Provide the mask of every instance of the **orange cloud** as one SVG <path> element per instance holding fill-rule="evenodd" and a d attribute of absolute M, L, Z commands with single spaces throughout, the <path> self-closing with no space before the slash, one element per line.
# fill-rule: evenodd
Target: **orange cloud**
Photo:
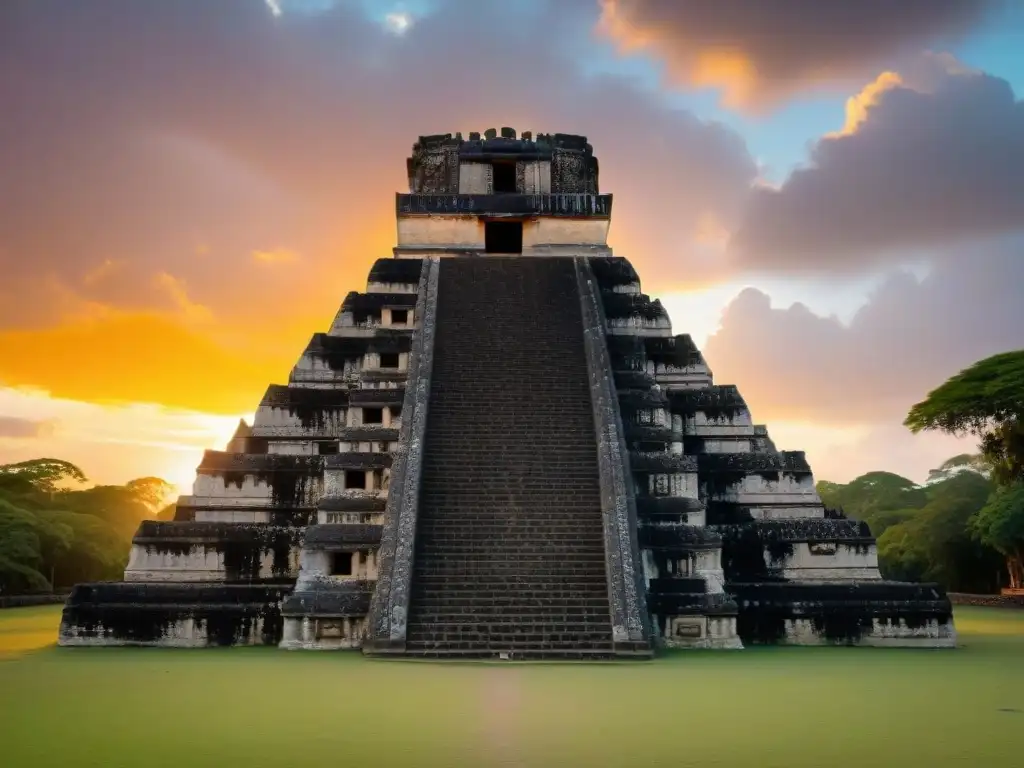
<path fill-rule="evenodd" d="M 154 312 L 125 312 L 108 308 L 104 313 L 40 329 L 20 329 L 0 331 L 0 382 L 37 387 L 59 397 L 98 403 L 142 402 L 227 414 L 252 411 L 268 382 L 284 380 L 290 367 L 301 352 L 302 338 L 292 339 L 292 355 L 273 356 L 261 352 L 259 345 L 230 347 L 188 327 L 180 318 Z"/>
<path fill-rule="evenodd" d="M 905 59 L 907 52 L 946 42 L 977 25 L 992 5 L 985 0 L 901 0 L 898 19 L 891 14 L 891 0 L 861 0 L 857 2 L 777 3 L 752 3 L 747 0 L 717 0 L 713 2 L 684 2 L 680 0 L 601 0 L 601 17 L 597 29 L 627 53 L 642 50 L 664 62 L 668 78 L 679 86 L 721 88 L 726 106 L 759 113 L 803 91 L 855 82 L 884 67 Z"/>
<path fill-rule="evenodd" d="M 169 296 L 181 312 L 185 319 L 192 322 L 204 323 L 213 320 L 213 313 L 210 308 L 191 300 L 188 294 L 186 285 L 184 281 L 166 272 L 160 272 L 156 277 L 156 282 Z"/>
<path fill-rule="evenodd" d="M 890 71 L 884 71 L 875 80 L 868 84 L 857 94 L 849 98 L 846 104 L 844 129 L 828 135 L 833 137 L 853 134 L 861 124 L 867 120 L 869 110 L 878 103 L 881 96 L 885 91 L 904 85 L 904 81 L 898 73 Z"/>
<path fill-rule="evenodd" d="M 155 474 L 177 485 L 180 492 L 186 493 L 194 478 L 194 471 L 205 449 L 223 450 L 237 424 L 239 416 L 219 416 L 153 405 L 133 404 L 110 406 L 56 398 L 37 390 L 7 388 L 0 386 L 0 464 L 47 456 L 59 456 L 81 467 L 90 481 L 97 484 L 122 483 L 133 478 Z M 18 432 L 19 421 L 37 428 Z"/>
<path fill-rule="evenodd" d="M 252 255 L 253 259 L 258 262 L 266 264 L 289 264 L 298 261 L 298 255 L 293 251 L 285 249 L 264 250 L 253 251 Z"/>
<path fill-rule="evenodd" d="M 696 222 L 695 242 L 700 245 L 710 246 L 714 248 L 722 249 L 727 245 L 730 233 L 723 223 L 713 212 L 705 211 L 700 214 Z"/>
<path fill-rule="evenodd" d="M 120 264 L 111 259 L 107 258 L 98 266 L 90 271 L 84 276 L 82 281 L 84 285 L 89 286 L 93 285 L 101 281 L 117 269 Z"/>

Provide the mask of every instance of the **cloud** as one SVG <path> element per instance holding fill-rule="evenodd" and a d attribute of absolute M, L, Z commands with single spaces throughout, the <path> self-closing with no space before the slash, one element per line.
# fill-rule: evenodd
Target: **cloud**
<path fill-rule="evenodd" d="M 276 250 L 257 250 L 252 253 L 253 260 L 265 264 L 289 264 L 298 261 L 298 256 L 295 252 L 285 249 L 278 249 Z"/>
<path fill-rule="evenodd" d="M 742 221 L 729 244 L 737 267 L 789 271 L 826 271 L 865 270 L 899 258 L 898 251 L 940 246 L 1024 230 L 1024 102 L 1017 100 L 1009 84 L 1000 78 L 966 69 L 947 57 L 928 56 L 903 77 L 887 73 L 866 88 L 848 107 L 846 130 L 819 140 L 812 150 L 809 165 L 793 172 L 780 188 L 755 188 Z"/>
<path fill-rule="evenodd" d="M 184 410 L 137 404 L 117 406 L 91 404 L 52 397 L 43 392 L 0 387 L 0 434 L 5 423 L 22 422 L 49 426 L 30 439 L 0 441 L 0 463 L 10 463 L 45 456 L 56 456 L 71 461 L 82 468 L 92 483 L 124 483 L 131 478 L 158 475 L 178 484 L 182 492 L 187 492 L 204 449 L 222 449 L 238 423 L 238 416 L 216 416 Z"/>
<path fill-rule="evenodd" d="M 769 296 L 753 288 L 743 291 L 723 312 L 720 329 L 710 337 L 704 351 L 718 383 L 737 383 L 758 421 L 784 420 L 837 425 L 900 423 L 912 405 L 956 372 L 992 354 L 1024 347 L 1024 304 L 1018 295 L 1024 279 L 1023 239 L 1017 238 L 947 255 L 921 280 L 904 271 L 890 274 L 848 324 L 815 314 L 799 303 L 786 308 L 773 307 Z"/>
<path fill-rule="evenodd" d="M 161 272 L 156 275 L 157 284 L 166 292 L 185 319 L 193 323 L 206 323 L 213 320 L 213 313 L 210 308 L 194 302 L 189 296 L 187 287 L 183 281 L 166 272 Z"/>
<path fill-rule="evenodd" d="M 46 421 L 39 421 L 13 416 L 6 416 L 0 415 L 0 439 L 30 439 L 40 437 L 52 433 L 53 429 L 53 423 Z"/>
<path fill-rule="evenodd" d="M 9 0 L 0 3 L 0 113 L 0 253 L 5 277 L 0 294 L 0 381 L 34 384 L 76 398 L 95 397 L 110 388 L 119 397 L 144 395 L 191 408 L 237 408 L 237 401 L 218 390 L 258 391 L 268 370 L 285 372 L 310 333 L 326 327 L 346 292 L 363 287 L 372 260 L 389 254 L 394 242 L 394 193 L 407 185 L 404 161 L 418 135 L 508 125 L 524 130 L 587 134 L 601 159 L 602 188 L 617 195 L 612 245 L 666 285 L 716 279 L 729 266 L 704 252 L 709 220 L 731 230 L 758 169 L 741 138 L 733 130 L 666 105 L 660 96 L 624 79 L 584 75 L 564 41 L 594 26 L 597 5 L 537 3 L 509 15 L 501 5 L 448 0 L 397 36 L 347 3 L 316 13 L 273 13 L 265 2 L 237 0 L 124 3 L 113 0 Z M 59 296 L 114 312 L 110 319 L 79 330 Z M 13 349 L 33 355 L 42 339 L 85 368 L 12 358 Z M 171 340 L 168 353 L 121 354 L 128 344 L 147 344 L 146 331 L 156 340 Z M 301 263 L 268 265 L 258 254 L 302 254 Z M 67 346 L 87 333 L 89 354 Z M 194 384 L 171 366 L 197 371 Z M 214 379 L 189 360 L 214 365 Z"/>
<path fill-rule="evenodd" d="M 842 130 L 834 134 L 829 135 L 828 139 L 855 133 L 859 126 L 867 120 L 869 109 L 876 107 L 880 98 L 885 91 L 902 86 L 904 82 L 898 73 L 887 71 L 882 73 L 873 81 L 866 86 L 857 94 L 848 99 L 846 105 L 846 119 Z"/>
<path fill-rule="evenodd" d="M 599 0 L 603 8 L 601 28 L 627 50 L 644 49 L 665 62 L 670 79 L 687 86 L 722 88 L 728 105 L 749 110 L 763 110 L 810 87 L 850 83 L 872 76 L 878 69 L 899 61 L 910 52 L 952 40 L 976 26 L 997 3 L 984 0 L 902 0 L 896 5 L 890 0 L 818 0 L 810 3 L 797 0 L 752 3 L 742 0 Z"/>
<path fill-rule="evenodd" d="M 181 408 L 201 408 L 216 413 L 238 413 L 253 409 L 269 382 L 283 380 L 298 354 L 273 348 L 260 354 L 256 339 L 248 347 L 189 328 L 187 319 L 156 313 L 135 313 L 106 308 L 93 315 L 67 323 L 38 329 L 0 330 L 0 384 L 31 386 L 48 391 L 57 397 L 101 403 L 158 403 Z"/>

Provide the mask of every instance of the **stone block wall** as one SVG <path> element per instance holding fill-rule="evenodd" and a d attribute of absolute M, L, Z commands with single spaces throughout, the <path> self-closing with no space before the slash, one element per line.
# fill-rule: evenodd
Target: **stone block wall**
<path fill-rule="evenodd" d="M 672 334 L 670 322 L 661 305 L 641 292 L 639 278 L 625 259 L 607 258 L 590 260 L 607 315 L 607 348 L 618 386 L 620 411 L 630 439 L 630 454 L 648 606 L 661 643 L 674 647 L 730 647 L 767 641 L 812 644 L 837 642 L 945 647 L 956 641 L 948 599 L 932 584 L 928 600 L 881 580 L 875 543 L 863 525 L 827 514 L 814 487 L 814 477 L 802 453 L 778 451 L 763 425 L 757 425 L 736 386 L 714 384 L 711 370 L 690 337 Z M 829 584 L 848 589 L 872 588 L 857 595 L 834 591 L 823 598 L 814 592 Z M 766 597 L 750 591 L 760 585 L 788 585 Z"/>
<path fill-rule="evenodd" d="M 242 422 L 225 451 L 206 451 L 190 495 L 180 498 L 175 522 L 144 522 L 135 535 L 123 583 L 78 586 L 66 603 L 60 643 L 68 645 L 162 645 L 194 647 L 216 644 L 279 644 L 285 636 L 284 601 L 295 585 L 323 582 L 332 588 L 311 601 L 326 648 L 358 646 L 363 636 L 372 586 L 377 577 L 380 531 L 393 456 L 398 451 L 409 354 L 422 314 L 418 296 L 422 263 L 388 258 L 373 266 L 366 294 L 348 294 L 329 334 L 315 334 L 286 385 L 272 385 L 261 400 L 252 427 Z M 396 322 L 397 312 L 405 312 L 404 322 Z M 301 618 L 296 632 L 304 632 Z"/>

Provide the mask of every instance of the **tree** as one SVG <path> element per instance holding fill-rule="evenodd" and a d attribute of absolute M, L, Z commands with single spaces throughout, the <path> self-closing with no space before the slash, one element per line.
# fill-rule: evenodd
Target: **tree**
<path fill-rule="evenodd" d="M 896 474 L 882 471 L 873 471 L 865 474 L 844 485 L 822 481 L 817 484 L 817 491 L 826 507 L 842 509 L 849 517 L 867 522 L 874 536 L 880 536 L 886 528 L 910 517 L 914 511 L 923 507 L 928 501 L 927 492 L 912 481 Z"/>
<path fill-rule="evenodd" d="M 149 477 L 133 480 L 123 486 L 73 487 L 85 480 L 85 475 L 75 465 L 56 459 L 38 459 L 0 467 L 0 591 L 11 592 L 36 591 L 70 586 L 74 583 L 117 578 L 125 567 L 132 537 L 141 521 L 173 508 L 165 505 L 174 487 L 160 478 Z"/>
<path fill-rule="evenodd" d="M 1001 487 L 992 496 L 989 501 L 976 515 L 971 522 L 971 530 L 981 541 L 997 550 L 1005 557 L 1011 588 L 1018 589 L 1024 588 L 1024 481 L 1019 481 L 1011 485 Z"/>
<path fill-rule="evenodd" d="M 53 499 L 54 505 L 67 510 L 97 517 L 112 525 L 126 540 L 130 540 L 142 520 L 155 517 L 160 508 L 160 502 L 172 486 L 164 481 L 154 478 L 145 478 L 140 481 L 131 481 L 124 486 L 100 485 L 85 489 L 65 491 L 55 495 Z"/>
<path fill-rule="evenodd" d="M 7 465 L 0 465 L 0 479 L 27 482 L 40 491 L 49 494 L 55 493 L 63 486 L 69 484 L 82 484 L 88 481 L 85 475 L 76 465 L 69 462 L 57 459 L 47 458 L 40 458 Z"/>
<path fill-rule="evenodd" d="M 937 483 L 948 479 L 960 472 L 968 471 L 987 477 L 991 475 L 992 467 L 989 461 L 981 454 L 974 454 L 964 453 L 953 457 L 945 461 L 937 468 L 930 470 L 926 484 Z"/>
<path fill-rule="evenodd" d="M 71 532 L 65 528 L 40 519 L 32 512 L 0 499 L 0 591 L 12 592 L 27 591 L 44 591 L 50 589 L 51 583 L 44 574 L 45 568 L 44 550 L 57 551 L 69 544 Z"/>
<path fill-rule="evenodd" d="M 927 430 L 937 430 L 958 436 L 972 434 L 978 437 L 982 454 L 992 467 L 993 478 L 1000 484 L 1008 485 L 1024 478 L 1024 349 L 989 357 L 962 371 L 928 394 L 925 400 L 913 406 L 903 423 L 915 433 Z"/>
<path fill-rule="evenodd" d="M 977 592 L 992 592 L 998 589 L 1002 558 L 995 550 L 972 535 L 969 523 L 991 494 L 993 485 L 990 480 L 974 472 L 961 472 L 928 488 L 928 503 L 903 521 L 887 527 L 878 539 L 879 562 L 884 575 L 894 580 L 935 581 L 952 591 Z"/>
<path fill-rule="evenodd" d="M 163 508 L 175 490 L 175 486 L 161 478 L 153 477 L 145 477 L 129 481 L 124 487 L 127 492 L 146 505 L 152 510 L 156 511 Z"/>

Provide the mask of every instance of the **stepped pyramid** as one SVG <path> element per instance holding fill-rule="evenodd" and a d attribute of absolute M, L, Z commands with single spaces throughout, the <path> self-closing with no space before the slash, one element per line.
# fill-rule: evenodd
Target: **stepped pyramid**
<path fill-rule="evenodd" d="M 758 643 L 954 646 L 951 604 L 937 585 L 884 582 L 878 571 L 875 543 L 865 525 L 823 507 L 803 452 L 778 451 L 734 385 L 714 385 L 710 368 L 688 335 L 675 335 L 662 304 L 643 293 L 635 269 L 606 246 L 613 197 L 598 191 L 598 162 L 584 136 L 521 134 L 506 128 L 478 133 L 420 137 L 407 163 L 411 193 L 397 195 L 397 248 L 372 266 L 365 293 L 349 293 L 328 332 L 314 335 L 286 384 L 269 387 L 250 427 L 243 422 L 225 452 L 208 451 L 198 468 L 192 495 L 181 497 L 174 522 L 146 521 L 138 528 L 123 582 L 78 585 L 66 604 L 60 636 L 62 645 L 168 645 L 274 644 L 288 649 L 360 649 L 369 654 L 519 658 L 647 658 L 659 647 L 739 648 Z"/>

